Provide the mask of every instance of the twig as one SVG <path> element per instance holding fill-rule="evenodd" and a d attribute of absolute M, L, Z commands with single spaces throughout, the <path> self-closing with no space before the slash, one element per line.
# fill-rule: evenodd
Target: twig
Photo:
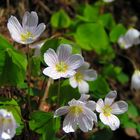
<path fill-rule="evenodd" d="M 43 98 L 42 97 L 41 102 L 39 106 L 39 110 L 45 111 L 43 109 L 43 106 L 45 102 L 48 97 L 49 89 L 52 82 L 52 79 L 50 77 L 47 83 L 47 84 Z"/>

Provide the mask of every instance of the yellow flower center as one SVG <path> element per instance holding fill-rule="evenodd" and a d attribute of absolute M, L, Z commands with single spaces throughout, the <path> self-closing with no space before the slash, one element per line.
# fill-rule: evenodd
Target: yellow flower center
<path fill-rule="evenodd" d="M 82 76 L 84 75 L 79 72 L 77 72 L 74 77 L 76 78 L 74 79 L 78 82 L 81 82 L 82 81 L 84 77 Z"/>
<path fill-rule="evenodd" d="M 56 71 L 59 72 L 66 72 L 68 70 L 68 66 L 65 62 L 61 61 L 60 63 L 56 64 Z"/>
<path fill-rule="evenodd" d="M 27 40 L 30 38 L 33 38 L 33 36 L 31 32 L 27 31 L 26 33 L 22 33 L 21 36 L 21 40 L 25 42 Z"/>
<path fill-rule="evenodd" d="M 73 115 L 78 115 L 82 113 L 83 112 L 83 108 L 80 106 L 71 106 L 70 109 L 70 113 Z"/>
<path fill-rule="evenodd" d="M 111 115 L 112 109 L 110 105 L 105 105 L 102 110 L 104 115 L 107 117 Z"/>

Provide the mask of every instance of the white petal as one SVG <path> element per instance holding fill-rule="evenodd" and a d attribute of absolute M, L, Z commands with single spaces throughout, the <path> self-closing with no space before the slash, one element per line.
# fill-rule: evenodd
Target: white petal
<path fill-rule="evenodd" d="M 85 105 L 85 103 L 80 101 L 81 100 L 77 100 L 73 99 L 67 103 L 71 106 L 81 106 Z"/>
<path fill-rule="evenodd" d="M 96 115 L 90 108 L 84 107 L 84 113 L 87 117 L 88 118 L 93 121 L 96 122 L 97 122 L 97 116 Z"/>
<path fill-rule="evenodd" d="M 121 114 L 127 111 L 128 109 L 128 104 L 124 101 L 120 101 L 116 102 L 111 106 L 112 110 L 112 114 Z"/>
<path fill-rule="evenodd" d="M 78 84 L 74 77 L 71 77 L 69 80 L 70 85 L 74 88 L 75 88 L 79 85 Z"/>
<path fill-rule="evenodd" d="M 68 59 L 72 52 L 72 47 L 70 45 L 66 44 L 61 44 L 57 49 L 57 53 L 59 61 L 66 61 Z"/>
<path fill-rule="evenodd" d="M 96 108 L 96 103 L 93 101 L 88 101 L 86 104 L 86 106 L 92 110 L 93 112 Z"/>
<path fill-rule="evenodd" d="M 24 29 L 27 29 L 32 27 L 36 27 L 38 23 L 38 17 L 36 12 L 30 12 L 32 13 L 26 12 L 25 13 L 23 17 L 22 24 L 22 25 Z"/>
<path fill-rule="evenodd" d="M 97 72 L 95 70 L 89 69 L 90 70 L 85 70 L 84 75 L 84 79 L 88 81 L 92 81 L 96 79 L 97 77 Z"/>
<path fill-rule="evenodd" d="M 54 116 L 54 117 L 61 116 L 69 112 L 69 107 L 68 106 L 64 106 L 59 108 L 55 111 Z"/>
<path fill-rule="evenodd" d="M 88 93 L 89 91 L 89 86 L 87 82 L 83 80 L 79 82 L 78 85 L 79 92 L 82 94 Z"/>
<path fill-rule="evenodd" d="M 114 115 L 110 115 L 109 117 L 106 117 L 102 112 L 99 116 L 101 120 L 104 124 L 109 126 L 113 131 L 119 128 L 120 124 L 120 122 L 118 118 Z"/>
<path fill-rule="evenodd" d="M 68 58 L 66 63 L 69 65 L 70 69 L 74 69 L 72 70 L 76 69 L 81 66 L 84 62 L 84 60 L 82 56 L 77 54 L 73 55 L 72 55 Z"/>
<path fill-rule="evenodd" d="M 53 49 L 49 49 L 45 52 L 47 53 L 44 53 L 44 59 L 45 63 L 49 66 L 55 66 L 58 62 L 58 57 L 54 50 Z"/>
<path fill-rule="evenodd" d="M 46 27 L 47 26 L 43 23 L 41 23 L 36 27 L 35 31 L 32 32 L 33 35 L 35 40 L 42 34 Z"/>
<path fill-rule="evenodd" d="M 101 113 L 104 106 L 104 103 L 102 99 L 99 99 L 96 104 L 96 111 L 100 113 L 100 111 Z"/>
<path fill-rule="evenodd" d="M 12 39 L 19 43 L 23 43 L 22 42 L 20 38 L 21 34 L 23 31 L 23 29 L 20 24 L 16 17 L 12 16 L 11 16 L 8 21 L 7 26 L 12 38 L 14 38 Z"/>
<path fill-rule="evenodd" d="M 87 62 L 84 62 L 83 65 L 78 68 L 78 70 L 87 70 L 90 66 L 91 65 Z"/>
<path fill-rule="evenodd" d="M 140 71 L 139 70 L 135 70 L 132 76 L 131 81 L 131 89 L 140 90 Z"/>
<path fill-rule="evenodd" d="M 61 73 L 61 77 L 68 78 L 73 77 L 71 76 L 75 75 L 76 72 L 73 70 L 68 70 L 67 72 L 63 73 Z"/>
<path fill-rule="evenodd" d="M 48 67 L 43 70 L 43 74 L 49 77 L 50 77 L 55 80 L 55 79 L 59 79 L 60 78 L 60 74 L 57 72 L 51 67 Z"/>
<path fill-rule="evenodd" d="M 75 132 L 76 128 L 77 128 L 77 124 L 74 116 L 73 116 L 69 113 L 68 113 L 65 118 L 63 124 L 63 130 L 67 133 L 71 132 Z"/>
<path fill-rule="evenodd" d="M 90 95 L 85 94 L 81 94 L 81 96 L 79 100 L 83 102 L 87 102 L 87 101 L 90 96 Z"/>
<path fill-rule="evenodd" d="M 105 100 L 105 104 L 110 105 L 113 103 L 117 95 L 117 92 L 115 91 L 111 91 L 106 95 Z"/>

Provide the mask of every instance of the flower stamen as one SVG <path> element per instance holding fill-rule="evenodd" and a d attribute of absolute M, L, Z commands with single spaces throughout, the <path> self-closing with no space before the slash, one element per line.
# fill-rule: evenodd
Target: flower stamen
<path fill-rule="evenodd" d="M 66 72 L 68 70 L 68 66 L 65 62 L 61 61 L 60 63 L 56 64 L 56 71 L 59 72 Z"/>
<path fill-rule="evenodd" d="M 110 105 L 105 105 L 102 110 L 104 115 L 107 117 L 111 115 L 112 109 Z"/>
<path fill-rule="evenodd" d="M 70 113 L 77 116 L 78 115 L 82 113 L 83 112 L 83 108 L 80 106 L 71 106 L 70 109 Z"/>
<path fill-rule="evenodd" d="M 33 38 L 33 36 L 31 32 L 27 31 L 26 33 L 22 33 L 21 35 L 21 39 L 22 41 L 26 41 L 31 38 Z"/>

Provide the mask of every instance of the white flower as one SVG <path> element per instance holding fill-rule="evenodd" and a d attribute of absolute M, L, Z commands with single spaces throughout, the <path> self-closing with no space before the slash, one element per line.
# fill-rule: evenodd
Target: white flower
<path fill-rule="evenodd" d="M 25 13 L 22 20 L 22 26 L 19 22 L 16 17 L 12 16 L 10 17 L 8 21 L 7 26 L 12 38 L 17 42 L 23 44 L 29 44 L 35 41 L 41 34 L 45 29 L 45 27 L 46 27 L 44 23 L 40 23 L 38 26 L 38 18 L 37 13 L 32 11 L 31 13 L 27 12 L 25 12 Z"/>
<path fill-rule="evenodd" d="M 109 3 L 115 1 L 113 0 L 102 0 L 105 2 Z"/>
<path fill-rule="evenodd" d="M 106 125 L 110 127 L 112 130 L 116 130 L 118 127 L 119 129 L 120 123 L 119 119 L 113 114 L 121 114 L 127 111 L 128 109 L 128 104 L 124 101 L 120 101 L 114 102 L 115 99 L 117 95 L 117 92 L 115 91 L 110 91 L 105 98 L 104 102 L 102 99 L 99 99 L 96 104 L 96 111 L 100 113 L 99 118 L 100 116 L 101 121 Z"/>
<path fill-rule="evenodd" d="M 11 112 L 9 112 L 3 109 L 0 109 L 0 140 L 8 140 L 13 138 L 16 133 L 16 126 L 17 128 L 16 122 Z"/>
<path fill-rule="evenodd" d="M 33 44 L 29 46 L 30 48 L 35 49 L 34 56 L 40 56 L 40 50 L 42 46 L 43 46 L 45 42 L 44 41 L 42 42 L 38 42 L 40 43 Z"/>
<path fill-rule="evenodd" d="M 53 79 L 58 79 L 62 77 L 65 78 L 73 76 L 76 72 L 75 71 L 77 68 L 81 66 L 84 62 L 84 60 L 82 56 L 78 54 L 71 54 L 72 52 L 72 47 L 69 45 L 65 44 L 61 44 L 57 49 L 57 52 L 56 52 L 52 49 L 48 49 L 44 55 L 44 59 L 45 63 L 50 67 L 45 68 L 43 71 L 44 74 L 52 78 Z"/>
<path fill-rule="evenodd" d="M 63 130 L 67 133 L 71 132 L 75 132 L 78 126 L 83 132 L 89 132 L 87 131 L 92 130 L 94 123 L 97 122 L 97 117 L 95 113 L 93 111 L 95 110 L 96 104 L 94 101 L 88 101 L 86 100 L 90 97 L 88 96 L 83 94 L 79 100 L 72 99 L 69 103 L 68 101 L 69 106 L 65 106 L 61 107 L 55 111 L 54 117 L 61 116 L 67 114 L 63 122 Z"/>
<path fill-rule="evenodd" d="M 70 85 L 74 88 L 78 87 L 79 92 L 82 94 L 88 93 L 89 91 L 89 86 L 87 82 L 85 81 L 92 81 L 96 79 L 97 78 L 97 74 L 95 70 L 91 69 L 89 69 L 89 63 L 87 63 L 85 62 L 82 66 L 78 68 L 75 75 L 69 79 Z"/>
<path fill-rule="evenodd" d="M 131 89 L 140 90 L 140 71 L 139 70 L 135 70 L 133 76 L 132 74 L 131 83 Z"/>
<path fill-rule="evenodd" d="M 127 49 L 133 46 L 133 45 L 137 45 L 140 44 L 140 37 L 139 39 L 140 35 L 140 32 L 137 30 L 132 28 L 128 30 L 125 35 L 120 37 L 118 41 L 118 43 L 122 48 Z"/>

